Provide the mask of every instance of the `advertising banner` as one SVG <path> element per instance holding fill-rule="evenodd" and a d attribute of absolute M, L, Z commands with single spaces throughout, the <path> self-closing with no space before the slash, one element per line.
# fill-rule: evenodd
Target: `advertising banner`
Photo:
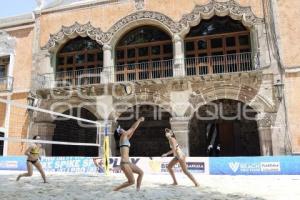
<path fill-rule="evenodd" d="M 300 156 L 277 156 L 271 157 L 219 157 L 217 158 L 212 156 L 209 160 L 210 164 L 210 174 L 215 175 L 274 175 L 300 175 Z"/>
<path fill-rule="evenodd" d="M 186 160 L 188 168 L 192 173 L 219 175 L 300 175 L 300 156 L 275 156 L 273 157 L 212 157 L 208 158 L 202 157 L 187 157 Z M 75 173 L 104 173 L 104 166 L 102 158 L 78 157 L 43 157 L 41 160 L 43 167 L 46 172 Z M 130 157 L 130 162 L 135 164 L 141 168 L 145 173 L 152 174 L 168 174 L 167 165 L 174 158 L 170 157 Z M 0 170 L 17 170 L 22 171 L 26 170 L 26 156 L 9 156 L 7 157 L 0 157 Z M 121 173 L 120 165 L 121 161 L 120 157 L 111 157 L 109 160 L 109 173 Z M 173 169 L 177 174 L 182 172 L 180 165 L 176 164 Z"/>
<path fill-rule="evenodd" d="M 86 157 L 44 157 L 41 159 L 41 163 L 43 167 L 46 172 L 51 172 L 70 173 L 81 173 L 96 172 L 97 169 L 94 163 L 92 158 Z"/>
<path fill-rule="evenodd" d="M 171 161 L 172 157 L 163 157 L 165 158 L 157 157 L 132 157 L 131 159 L 130 157 L 130 162 L 135 164 L 139 167 L 146 173 L 152 174 L 161 173 L 168 173 L 167 168 L 169 162 Z M 187 163 L 188 170 L 189 170 L 193 173 L 198 173 L 207 174 L 209 173 L 208 158 L 192 157 L 188 157 L 186 161 Z M 120 167 L 121 159 L 118 157 L 112 157 L 114 158 L 110 158 L 109 167 L 109 171 L 112 173 L 120 173 L 121 171 Z M 176 164 L 173 169 L 174 169 L 175 173 L 178 172 L 182 172 L 181 168 L 179 164 Z M 103 166 L 103 162 L 101 158 L 95 160 L 97 162 L 99 166 Z M 103 168 L 97 171 L 103 172 Z"/>
<path fill-rule="evenodd" d="M 0 157 L 0 170 L 25 170 L 27 169 L 26 162 L 26 157 L 16 156 L 12 156 L 8 157 Z"/>

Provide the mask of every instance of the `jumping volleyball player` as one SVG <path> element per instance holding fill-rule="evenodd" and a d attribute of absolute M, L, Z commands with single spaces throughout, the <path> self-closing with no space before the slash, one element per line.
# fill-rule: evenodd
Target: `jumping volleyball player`
<path fill-rule="evenodd" d="M 139 167 L 129 161 L 129 154 L 130 144 L 129 140 L 133 135 L 135 131 L 138 127 L 140 123 L 144 121 L 144 117 L 141 117 L 133 124 L 131 128 L 126 131 L 119 126 L 116 130 L 114 134 L 116 141 L 119 141 L 120 153 L 121 157 L 121 161 L 120 166 L 121 164 L 121 169 L 124 173 L 128 181 L 115 188 L 114 191 L 117 191 L 124 188 L 135 184 L 135 179 L 133 173 L 139 174 L 138 175 L 136 188 L 139 192 L 144 172 L 143 174 L 143 172 Z"/>
<path fill-rule="evenodd" d="M 179 145 L 176 140 L 175 133 L 174 135 L 173 131 L 167 128 L 165 130 L 165 134 L 169 142 L 169 143 L 171 150 L 161 156 L 165 157 L 173 153 L 174 157 L 169 163 L 167 168 L 173 180 L 173 185 L 177 185 L 178 184 L 176 179 L 175 174 L 172 168 L 178 163 L 179 163 L 182 169 L 183 173 L 189 177 L 191 181 L 195 184 L 196 187 L 200 186 L 199 185 L 193 176 L 187 169 L 186 158 Z"/>
<path fill-rule="evenodd" d="M 20 181 L 18 180 L 22 177 L 28 177 L 32 176 L 33 170 L 33 166 L 35 166 L 40 173 L 44 181 L 44 183 L 47 183 L 45 174 L 43 170 L 42 166 L 39 160 L 40 158 L 41 144 L 35 143 L 29 147 L 25 152 L 25 154 L 27 157 L 27 168 L 28 172 L 23 174 L 21 174 L 17 177 L 16 181 Z M 35 136 L 34 135 L 33 140 L 39 140 L 40 138 L 39 136 Z"/>

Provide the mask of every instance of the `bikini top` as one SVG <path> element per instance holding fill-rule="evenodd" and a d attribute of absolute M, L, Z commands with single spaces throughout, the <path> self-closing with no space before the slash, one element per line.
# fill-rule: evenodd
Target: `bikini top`
<path fill-rule="evenodd" d="M 130 149 L 130 143 L 128 139 L 125 139 L 122 143 L 121 141 L 119 146 L 120 148 L 123 147 L 129 147 Z"/>
<path fill-rule="evenodd" d="M 30 152 L 30 154 L 39 154 L 40 153 L 39 150 L 41 150 L 37 147 L 33 147 Z"/>

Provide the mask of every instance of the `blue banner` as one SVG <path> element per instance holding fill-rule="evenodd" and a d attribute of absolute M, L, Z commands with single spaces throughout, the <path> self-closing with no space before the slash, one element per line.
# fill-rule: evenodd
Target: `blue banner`
<path fill-rule="evenodd" d="M 56 172 L 75 173 L 80 173 L 95 172 L 98 170 L 97 169 L 92 159 L 93 158 L 85 157 L 46 157 L 42 158 L 41 163 L 43 167 L 46 172 Z"/>
<path fill-rule="evenodd" d="M 79 173 L 96 172 L 97 168 L 94 163 L 92 158 L 84 157 L 44 157 L 41 159 L 41 163 L 43 167 L 46 172 L 64 172 Z M 0 170 L 15 170 L 22 171 L 27 170 L 27 167 L 26 162 L 27 158 L 24 156 L 10 156 L 6 157 L 0 157 Z"/>
<path fill-rule="evenodd" d="M 187 163 L 189 170 L 194 173 L 204 173 L 214 175 L 300 175 L 300 156 L 276 156 L 272 157 L 217 157 L 203 158 L 191 157 L 187 158 Z M 103 161 L 100 157 L 95 159 L 87 157 L 43 157 L 41 161 L 43 167 L 46 172 L 80 173 L 96 172 L 103 173 Z M 139 166 L 147 173 L 160 173 L 164 172 L 171 158 L 157 158 L 139 157 L 137 158 L 131 158 L 131 162 Z M 25 170 L 27 169 L 25 156 L 10 156 L 6 157 L 0 157 L 0 170 Z M 113 157 L 109 161 L 111 173 L 120 173 L 120 157 Z M 175 166 L 174 170 L 179 172 L 181 171 L 179 166 Z"/>
<path fill-rule="evenodd" d="M 11 156 L 7 157 L 0 157 L 0 170 L 25 170 L 27 169 L 26 162 L 26 157 L 24 156 Z"/>
<path fill-rule="evenodd" d="M 212 175 L 300 175 L 300 156 L 277 156 L 271 157 L 212 157 L 209 159 L 210 173 Z"/>

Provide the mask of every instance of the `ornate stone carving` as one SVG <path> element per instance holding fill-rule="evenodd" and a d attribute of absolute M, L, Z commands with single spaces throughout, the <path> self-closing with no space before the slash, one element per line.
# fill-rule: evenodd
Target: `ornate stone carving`
<path fill-rule="evenodd" d="M 172 84 L 172 91 L 183 91 L 188 89 L 188 82 L 174 81 Z"/>
<path fill-rule="evenodd" d="M 205 103 L 206 103 L 205 100 L 200 92 L 199 93 L 193 92 L 194 93 L 190 95 L 189 102 L 193 109 L 195 109 L 201 105 Z"/>
<path fill-rule="evenodd" d="M 104 44 L 103 47 L 104 52 L 106 50 L 112 50 L 112 49 L 111 45 L 107 44 Z"/>
<path fill-rule="evenodd" d="M 162 24 L 169 28 L 170 31 L 174 33 L 177 33 L 181 31 L 183 29 L 182 28 L 181 24 L 175 22 L 170 18 L 165 15 L 158 12 L 148 11 L 140 11 L 133 13 L 121 19 L 113 25 L 105 35 L 103 38 L 103 43 L 107 42 L 111 39 L 114 34 L 131 22 L 145 19 L 149 19 L 158 21 Z"/>
<path fill-rule="evenodd" d="M 222 16 L 227 15 L 231 16 L 233 19 L 240 20 L 246 25 L 250 27 L 256 24 L 262 23 L 263 19 L 256 17 L 252 11 L 250 7 L 245 7 L 241 6 L 236 2 L 234 0 L 230 0 L 225 2 L 220 2 L 213 0 L 211 2 L 205 5 L 196 5 L 193 11 L 189 14 L 183 15 L 182 19 L 178 22 L 174 22 L 171 18 L 161 13 L 152 11 L 138 11 L 124 17 L 118 21 L 105 33 L 101 31 L 101 29 L 93 27 L 90 22 L 86 24 L 82 25 L 76 22 L 74 25 L 68 27 L 62 26 L 61 30 L 55 34 L 50 36 L 48 43 L 42 49 L 51 49 L 61 42 L 66 38 L 72 37 L 74 34 L 88 36 L 95 40 L 101 44 L 109 42 L 114 35 L 120 30 L 127 26 L 131 22 L 143 20 L 152 20 L 157 21 L 166 27 L 174 34 L 178 34 L 182 32 L 191 26 L 196 24 L 203 18 L 210 18 L 214 15 Z M 135 0 L 135 5 L 139 8 L 144 4 L 144 0 Z"/>
<path fill-rule="evenodd" d="M 134 0 L 135 4 L 135 6 L 136 10 L 140 10 L 144 9 L 144 0 Z"/>
<path fill-rule="evenodd" d="M 87 36 L 101 44 L 103 44 L 102 41 L 104 34 L 101 30 L 100 28 L 96 28 L 92 26 L 90 22 L 87 23 L 82 25 L 77 22 L 74 22 L 76 23 L 68 27 L 66 26 L 62 26 L 61 30 L 55 34 L 50 34 L 50 38 L 47 43 L 42 49 L 46 49 L 50 50 L 52 49 L 62 42 L 67 38 L 71 38 L 77 35 L 83 36 Z"/>
<path fill-rule="evenodd" d="M 216 14 L 217 15 L 221 16 L 228 15 L 232 17 L 233 19 L 242 20 L 244 24 L 251 27 L 252 26 L 256 24 L 264 22 L 263 21 L 263 19 L 256 17 L 252 11 L 250 7 L 245 7 L 241 6 L 236 2 L 234 0 L 230 0 L 225 2 L 220 2 L 213 0 L 211 2 L 205 5 L 197 5 L 194 9 L 190 14 L 183 15 L 182 19 L 179 22 L 181 25 L 187 27 L 191 25 L 189 24 L 195 24 L 195 23 L 200 21 L 201 18 L 209 18 Z"/>
<path fill-rule="evenodd" d="M 258 115 L 257 113 L 256 120 L 257 118 L 258 127 L 271 127 L 275 119 L 275 118 L 274 114 L 270 113 L 259 113 Z"/>

